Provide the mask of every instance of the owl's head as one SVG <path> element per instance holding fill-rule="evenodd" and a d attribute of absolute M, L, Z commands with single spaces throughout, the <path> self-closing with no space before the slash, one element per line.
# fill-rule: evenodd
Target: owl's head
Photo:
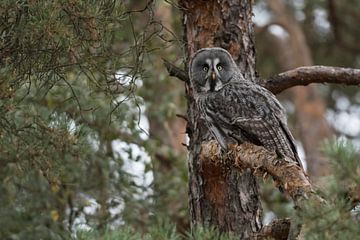
<path fill-rule="evenodd" d="M 226 83 L 230 82 L 234 75 L 239 71 L 234 61 L 229 53 L 225 50 L 221 48 L 203 48 L 194 53 L 190 62 L 189 71 L 190 80 L 193 88 L 197 94 L 200 93 L 212 92 L 220 90 Z"/>

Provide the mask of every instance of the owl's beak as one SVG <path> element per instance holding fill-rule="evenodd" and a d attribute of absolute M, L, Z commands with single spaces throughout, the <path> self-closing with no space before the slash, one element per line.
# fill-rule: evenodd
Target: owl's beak
<path fill-rule="evenodd" d="M 214 91 L 215 90 L 216 82 L 217 77 L 215 71 L 212 71 L 211 74 L 211 79 L 209 85 L 210 83 L 210 91 Z"/>
<path fill-rule="evenodd" d="M 214 71 L 211 73 L 211 77 L 212 81 L 215 81 L 216 79 L 216 75 Z"/>

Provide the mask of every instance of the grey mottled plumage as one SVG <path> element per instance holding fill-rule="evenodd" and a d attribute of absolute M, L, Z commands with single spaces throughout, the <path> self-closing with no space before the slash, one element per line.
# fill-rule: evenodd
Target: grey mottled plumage
<path fill-rule="evenodd" d="M 226 50 L 219 48 L 204 48 L 195 53 L 190 63 L 189 72 L 190 79 L 194 92 L 195 99 L 202 118 L 204 119 L 211 133 L 219 143 L 223 149 L 227 149 L 227 144 L 234 141 L 241 142 L 248 141 L 292 158 L 301 166 L 300 160 L 296 150 L 294 140 L 288 128 L 285 112 L 282 106 L 271 92 L 251 81 L 244 78 L 231 56 Z"/>

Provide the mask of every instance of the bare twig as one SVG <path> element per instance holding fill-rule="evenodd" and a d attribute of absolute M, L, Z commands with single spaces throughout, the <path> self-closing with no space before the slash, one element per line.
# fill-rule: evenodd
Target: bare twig
<path fill-rule="evenodd" d="M 266 80 L 260 81 L 260 84 L 275 94 L 279 93 L 289 88 L 300 85 L 304 86 L 313 83 L 331 83 L 349 85 L 360 85 L 360 69 L 344 68 L 339 67 L 321 66 L 310 66 L 308 67 L 301 67 L 281 73 Z"/>
<path fill-rule="evenodd" d="M 176 117 L 180 118 L 186 121 L 187 123 L 188 121 L 188 119 L 186 115 L 180 114 L 176 114 Z"/>
<path fill-rule="evenodd" d="M 189 82 L 189 78 L 187 73 L 182 69 L 177 67 L 165 59 L 163 59 L 164 64 L 170 76 L 172 76 L 176 77 L 182 81 L 187 82 Z"/>

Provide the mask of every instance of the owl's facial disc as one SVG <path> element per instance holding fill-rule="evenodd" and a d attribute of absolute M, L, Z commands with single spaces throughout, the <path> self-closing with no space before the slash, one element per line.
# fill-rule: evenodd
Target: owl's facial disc
<path fill-rule="evenodd" d="M 197 51 L 190 62 L 189 73 L 191 83 L 196 94 L 200 94 L 205 93 L 218 91 L 224 87 L 228 83 L 233 79 L 233 75 L 237 73 L 238 69 L 230 54 L 226 50 L 219 48 L 204 48 Z"/>

